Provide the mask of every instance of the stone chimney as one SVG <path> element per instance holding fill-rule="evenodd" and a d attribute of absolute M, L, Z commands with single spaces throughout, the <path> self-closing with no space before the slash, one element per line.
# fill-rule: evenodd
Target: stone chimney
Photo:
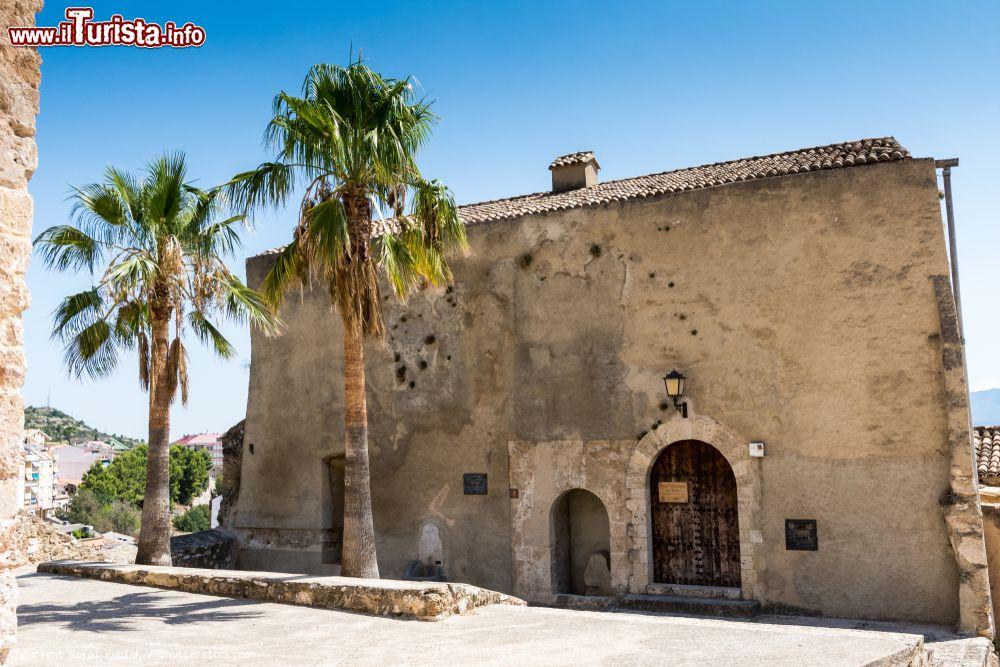
<path fill-rule="evenodd" d="M 549 168 L 552 174 L 552 192 L 557 193 L 591 186 L 598 183 L 598 172 L 600 167 L 593 153 L 589 151 L 583 151 L 569 154 L 557 158 L 550 164 Z"/>

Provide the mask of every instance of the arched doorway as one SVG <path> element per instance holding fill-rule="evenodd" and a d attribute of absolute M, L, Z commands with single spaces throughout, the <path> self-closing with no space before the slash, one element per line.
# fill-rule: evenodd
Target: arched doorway
<path fill-rule="evenodd" d="M 723 455 L 709 444 L 694 439 L 672 443 L 662 451 L 653 463 L 650 473 L 651 534 L 653 561 L 653 581 L 657 583 L 735 587 L 740 587 L 740 547 L 738 523 L 736 478 L 731 467 Z"/>
<path fill-rule="evenodd" d="M 591 492 L 581 489 L 573 489 L 559 496 L 553 504 L 550 515 L 552 555 L 551 560 L 553 593 L 584 595 L 610 595 L 610 575 L 609 564 L 610 542 L 610 528 L 607 510 L 601 500 Z"/>

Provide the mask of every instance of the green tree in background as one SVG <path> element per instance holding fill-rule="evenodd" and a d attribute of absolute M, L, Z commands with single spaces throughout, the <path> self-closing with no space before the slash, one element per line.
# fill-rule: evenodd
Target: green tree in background
<path fill-rule="evenodd" d="M 183 514 L 176 516 L 173 520 L 174 527 L 179 531 L 188 532 L 196 532 L 210 529 L 210 507 L 207 505 L 198 505 L 193 507 Z"/>
<path fill-rule="evenodd" d="M 139 511 L 131 504 L 117 499 L 107 503 L 102 502 L 96 493 L 88 489 L 81 489 L 74 494 L 65 510 L 57 513 L 58 518 L 75 523 L 80 523 L 93 526 L 96 531 L 101 533 L 113 531 L 132 536 L 137 535 L 140 525 Z"/>
<path fill-rule="evenodd" d="M 173 502 L 182 505 L 190 505 L 194 499 L 206 491 L 209 485 L 211 462 L 211 457 L 209 453 L 203 450 L 196 450 L 186 447 L 176 445 L 171 447 L 171 497 Z"/>
<path fill-rule="evenodd" d="M 58 518 L 73 523 L 79 523 L 93 525 L 95 517 L 101 512 L 103 504 L 92 490 L 80 488 L 71 498 L 68 505 L 64 510 L 57 512 Z"/>
<path fill-rule="evenodd" d="M 99 523 L 93 524 L 98 532 L 105 532 L 112 531 L 132 536 L 137 536 L 140 526 L 140 514 L 134 506 L 119 500 L 115 500 L 111 504 L 104 507 L 99 517 Z"/>
<path fill-rule="evenodd" d="M 140 508 L 143 504 L 146 479 L 148 449 L 147 445 L 140 445 L 113 459 L 110 464 L 95 463 L 85 474 L 77 495 L 85 491 L 90 492 L 100 504 L 106 505 L 118 500 Z M 169 499 L 172 504 L 188 505 L 208 488 L 211 459 L 208 452 L 194 450 L 178 445 L 170 447 L 169 460 L 170 481 Z"/>

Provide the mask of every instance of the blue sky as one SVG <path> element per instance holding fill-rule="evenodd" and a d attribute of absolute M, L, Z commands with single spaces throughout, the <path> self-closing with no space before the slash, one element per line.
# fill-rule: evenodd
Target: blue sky
<path fill-rule="evenodd" d="M 196 49 L 42 48 L 42 102 L 38 125 L 39 167 L 30 186 L 36 202 L 35 231 L 67 221 L 67 187 L 99 180 L 106 164 L 134 169 L 164 150 L 183 149 L 201 185 L 214 185 L 264 159 L 261 137 L 274 95 L 281 90 L 298 91 L 307 67 L 318 62 L 345 63 L 352 47 L 387 76 L 415 75 L 442 119 L 420 162 L 424 173 L 449 183 L 461 203 L 542 190 L 548 186 L 547 163 L 556 155 L 588 148 L 598 153 L 604 180 L 869 136 L 895 135 L 916 156 L 961 157 L 954 181 L 970 378 L 974 390 L 1000 386 L 1000 310 L 996 304 L 1000 242 L 997 208 L 1000 144 L 1000 2 L 752 2 L 555 3 L 333 2 L 93 2 L 98 21 L 116 13 L 160 23 L 193 21 L 207 29 L 206 45 Z M 50 403 L 104 430 L 145 437 L 146 399 L 137 389 L 135 362 L 126 359 L 117 375 L 100 382 L 70 380 L 62 368 L 59 345 L 49 340 L 50 314 L 61 297 L 88 284 L 88 277 L 48 274 L 36 260 L 27 274 L 34 304 L 26 314 L 25 334 L 29 368 L 24 394 L 29 405 Z M 245 414 L 249 336 L 230 328 L 240 358 L 225 363 L 200 350 L 193 351 L 190 407 L 174 409 L 172 434 L 227 428 Z M 295 218 L 289 211 L 260 217 L 233 266 L 241 271 L 244 257 L 285 242 Z M 54 25 L 63 18 L 65 5 L 48 0 L 37 25 Z"/>

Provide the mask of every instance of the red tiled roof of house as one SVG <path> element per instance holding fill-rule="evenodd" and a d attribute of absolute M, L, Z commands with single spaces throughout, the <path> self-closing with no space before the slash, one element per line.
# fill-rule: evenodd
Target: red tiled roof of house
<path fill-rule="evenodd" d="M 1000 486 L 1000 426 L 976 426 L 973 431 L 973 439 L 976 464 L 980 483 L 989 486 Z"/>
<path fill-rule="evenodd" d="M 179 445 L 198 444 L 212 444 L 220 441 L 220 433 L 201 433 L 197 434 L 188 434 L 171 444 Z"/>

